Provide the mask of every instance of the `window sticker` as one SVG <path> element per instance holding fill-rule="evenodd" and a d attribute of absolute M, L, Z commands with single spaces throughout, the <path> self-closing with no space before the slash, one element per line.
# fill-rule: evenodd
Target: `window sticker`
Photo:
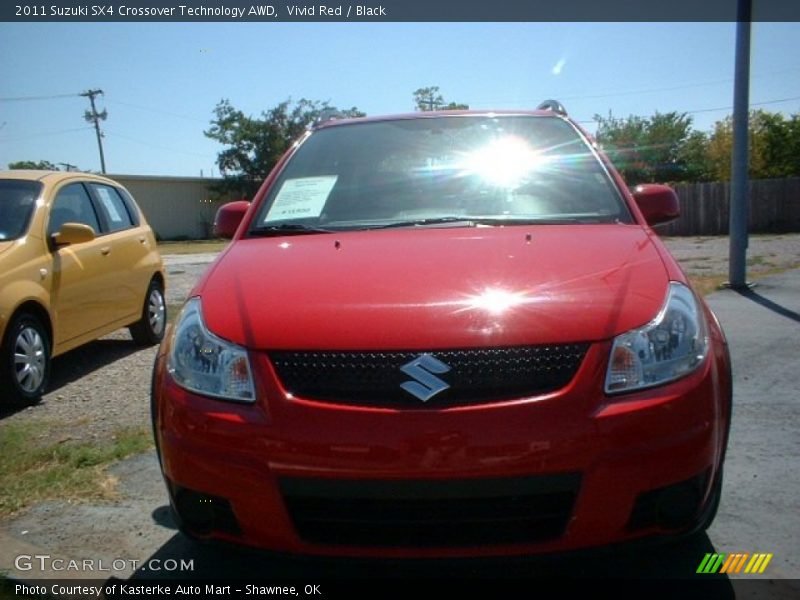
<path fill-rule="evenodd" d="M 95 188 L 102 203 L 109 217 L 113 222 L 118 223 L 123 221 L 111 196 L 109 190 L 98 186 Z"/>
<path fill-rule="evenodd" d="M 287 180 L 283 183 L 268 213 L 264 219 L 264 223 L 282 220 L 319 217 L 323 209 L 333 187 L 337 180 L 338 176 L 319 176 Z"/>

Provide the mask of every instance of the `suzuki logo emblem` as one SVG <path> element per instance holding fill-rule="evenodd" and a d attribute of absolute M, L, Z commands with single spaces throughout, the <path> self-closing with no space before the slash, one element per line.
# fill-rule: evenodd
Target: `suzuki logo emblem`
<path fill-rule="evenodd" d="M 408 381 L 401 384 L 401 388 L 408 392 L 422 401 L 426 402 L 435 395 L 449 388 L 451 386 L 433 374 L 445 373 L 451 370 L 450 366 L 442 362 L 431 355 L 426 353 L 421 355 L 399 369 L 416 381 Z"/>

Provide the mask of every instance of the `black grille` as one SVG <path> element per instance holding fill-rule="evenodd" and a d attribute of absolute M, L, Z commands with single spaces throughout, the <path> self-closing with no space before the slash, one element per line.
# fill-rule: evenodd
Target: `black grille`
<path fill-rule="evenodd" d="M 563 387 L 573 378 L 588 348 L 588 343 L 540 346 L 432 351 L 427 353 L 450 367 L 450 371 L 435 375 L 450 386 L 428 402 L 422 402 L 400 386 L 413 379 L 399 368 L 422 355 L 424 351 L 379 352 L 359 351 L 276 351 L 270 353 L 270 358 L 285 389 L 298 397 L 358 405 L 424 408 L 439 408 L 450 405 L 483 403 L 546 393 Z"/>
<path fill-rule="evenodd" d="M 282 478 L 279 483 L 291 518 L 299 537 L 307 542 L 348 546 L 457 547 L 539 542 L 559 538 L 564 532 L 571 514 L 580 483 L 580 474 L 569 473 L 549 476 L 507 479 L 431 480 L 387 481 L 325 480 L 297 478 Z"/>

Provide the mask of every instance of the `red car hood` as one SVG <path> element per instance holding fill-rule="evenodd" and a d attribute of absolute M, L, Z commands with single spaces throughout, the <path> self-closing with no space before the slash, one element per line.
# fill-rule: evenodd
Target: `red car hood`
<path fill-rule="evenodd" d="M 658 313 L 666 294 L 668 277 L 658 252 L 645 230 L 637 226 L 594 224 L 520 227 L 401 229 L 237 240 L 218 260 L 195 291 L 201 295 L 206 326 L 221 337 L 253 349 L 404 349 L 408 350 L 458 348 L 595 341 L 605 339 L 650 321 Z"/>

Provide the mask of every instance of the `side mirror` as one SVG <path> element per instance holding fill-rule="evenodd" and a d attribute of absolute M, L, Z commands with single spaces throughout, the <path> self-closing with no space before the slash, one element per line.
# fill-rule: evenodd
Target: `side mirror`
<path fill-rule="evenodd" d="M 658 184 L 643 184 L 637 186 L 632 190 L 632 194 L 647 223 L 652 226 L 669 222 L 679 217 L 680 211 L 678 198 L 674 190 L 669 186 Z"/>
<path fill-rule="evenodd" d="M 217 237 L 228 239 L 233 237 L 250 205 L 250 202 L 243 200 L 223 204 L 218 210 L 215 216 L 213 227 L 213 234 Z"/>
<path fill-rule="evenodd" d="M 68 222 L 63 224 L 57 233 L 53 234 L 51 237 L 54 246 L 61 246 L 84 243 L 95 239 L 95 232 L 91 226 L 72 222 Z"/>

